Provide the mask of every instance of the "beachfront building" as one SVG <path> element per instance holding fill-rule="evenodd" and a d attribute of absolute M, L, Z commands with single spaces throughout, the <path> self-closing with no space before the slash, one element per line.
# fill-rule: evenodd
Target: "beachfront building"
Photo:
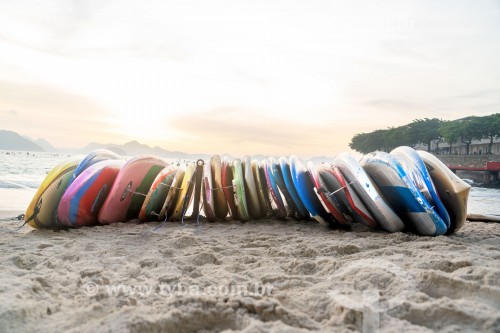
<path fill-rule="evenodd" d="M 453 143 L 450 152 L 450 145 L 445 142 L 440 142 L 438 146 L 434 140 L 431 144 L 431 151 L 436 154 L 447 155 L 467 155 L 467 145 L 459 141 Z M 470 145 L 469 150 L 469 155 L 486 155 L 490 153 L 489 150 L 490 139 L 483 139 L 481 140 L 473 140 Z M 491 149 L 491 155 L 500 155 L 500 138 L 496 138 L 493 142 Z M 427 150 L 427 146 L 420 144 L 413 148 L 417 149 Z"/>

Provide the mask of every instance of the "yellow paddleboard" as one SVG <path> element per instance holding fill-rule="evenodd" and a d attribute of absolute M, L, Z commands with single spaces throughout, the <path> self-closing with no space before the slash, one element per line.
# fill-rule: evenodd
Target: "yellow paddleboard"
<path fill-rule="evenodd" d="M 172 214 L 174 210 L 174 206 L 176 203 L 182 182 L 184 178 L 184 174 L 185 174 L 184 170 L 179 169 L 176 173 L 173 180 L 162 208 L 159 215 L 159 221 L 166 220 L 164 219 L 170 220 Z"/>
<path fill-rule="evenodd" d="M 268 205 L 265 196 L 264 191 L 267 190 L 267 184 L 268 183 L 264 184 L 261 182 L 261 178 L 259 174 L 259 162 L 255 159 L 251 161 L 251 163 L 252 171 L 256 186 L 261 213 L 260 217 L 262 218 L 267 216 L 268 212 Z"/>
<path fill-rule="evenodd" d="M 243 166 L 244 180 L 246 187 L 245 187 L 247 202 L 249 213 L 252 218 L 256 219 L 260 218 L 262 214 L 259 199 L 256 183 L 253 172 L 252 167 L 251 159 L 248 155 L 244 157 Z"/>
<path fill-rule="evenodd" d="M 186 211 L 190 204 L 192 199 L 192 194 L 194 189 L 194 185 L 196 165 L 195 163 L 189 163 L 185 171 L 184 177 L 181 185 L 178 194 L 177 200 L 175 204 L 175 208 L 171 220 L 174 221 L 180 221 L 186 213 Z"/>
<path fill-rule="evenodd" d="M 61 162 L 50 171 L 42 183 L 39 187 L 25 213 L 25 221 L 31 226 L 35 228 L 50 228 L 65 227 L 58 223 L 56 214 L 58 205 L 81 159 L 71 158 Z"/>

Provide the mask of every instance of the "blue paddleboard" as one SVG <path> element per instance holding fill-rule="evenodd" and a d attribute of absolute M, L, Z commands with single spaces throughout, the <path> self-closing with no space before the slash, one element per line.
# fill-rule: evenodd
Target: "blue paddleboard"
<path fill-rule="evenodd" d="M 302 202 L 298 194 L 294 184 L 292 178 L 290 167 L 288 160 L 284 157 L 279 158 L 279 164 L 284 181 L 286 187 L 295 205 L 297 216 L 300 219 L 309 219 L 310 216 L 309 213 Z"/>
<path fill-rule="evenodd" d="M 385 152 L 376 152 L 365 155 L 360 162 L 364 169 L 370 176 L 378 186 L 380 190 L 391 205 L 405 221 L 411 222 L 411 227 L 419 234 L 427 236 L 436 236 L 445 234 L 447 230 L 446 224 L 429 203 L 405 171 L 403 167 L 395 157 Z"/>
<path fill-rule="evenodd" d="M 315 219 L 322 224 L 329 225 L 336 225 L 335 221 L 330 213 L 327 212 L 318 198 L 314 190 L 314 185 L 311 180 L 304 165 L 297 156 L 292 155 L 290 158 L 290 165 L 293 182 L 300 198 L 306 208 L 312 216 Z"/>
<path fill-rule="evenodd" d="M 69 185 L 86 169 L 92 165 L 99 162 L 106 160 L 119 160 L 123 158 L 111 151 L 106 149 L 96 149 L 88 154 L 79 164 L 76 169 L 74 174 L 70 181 Z"/>
<path fill-rule="evenodd" d="M 450 217 L 436 190 L 431 177 L 426 167 L 424 162 L 418 153 L 410 147 L 402 146 L 391 151 L 390 154 L 396 157 L 405 171 L 414 182 L 417 187 L 428 201 L 430 204 L 434 205 L 437 212 L 443 220 L 448 228 L 450 227 Z"/>
<path fill-rule="evenodd" d="M 264 171 L 265 169 L 266 180 L 271 200 L 272 203 L 274 203 L 273 212 L 278 218 L 286 218 L 287 212 L 284 202 L 276 182 L 272 169 L 273 169 L 272 162 L 268 160 L 265 161 L 265 166 Z"/>
<path fill-rule="evenodd" d="M 389 232 L 395 232 L 403 230 L 405 226 L 404 222 L 382 196 L 368 175 L 355 157 L 348 153 L 341 153 L 334 159 L 334 165 L 338 167 L 348 182 L 348 184 L 359 196 L 368 210 L 376 221 L 371 227 L 379 226 Z"/>

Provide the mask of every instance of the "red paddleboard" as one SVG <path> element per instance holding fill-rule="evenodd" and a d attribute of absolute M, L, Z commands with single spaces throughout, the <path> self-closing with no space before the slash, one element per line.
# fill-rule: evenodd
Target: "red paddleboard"
<path fill-rule="evenodd" d="M 106 224 L 125 221 L 138 218 L 141 207 L 153 182 L 160 171 L 169 165 L 167 162 L 162 159 L 151 156 L 137 156 L 128 161 L 123 167 L 119 173 L 108 196 L 105 201 L 99 213 L 98 218 L 99 223 Z"/>
<path fill-rule="evenodd" d="M 72 183 L 68 188 L 61 199 L 58 206 L 57 215 L 59 222 L 63 225 L 74 227 L 96 224 L 99 211 L 105 200 L 118 174 L 125 162 L 121 160 L 105 160 L 96 163 L 84 170 Z"/>
<path fill-rule="evenodd" d="M 307 162 L 307 170 L 308 168 L 310 178 L 314 186 L 315 193 L 317 194 L 318 198 L 327 209 L 334 217 L 336 221 L 343 225 L 349 226 L 350 224 L 345 218 L 341 211 L 341 209 L 337 203 L 333 200 L 329 200 L 328 195 L 330 195 L 328 191 L 321 185 L 319 178 L 318 171 L 312 162 Z M 323 164 L 319 167 L 322 169 L 330 168 Z"/>
<path fill-rule="evenodd" d="M 377 223 L 354 190 L 346 180 L 338 167 L 334 166 L 330 171 L 335 178 L 338 182 L 341 187 L 337 189 L 333 189 L 333 191 L 339 191 L 338 194 L 346 200 L 345 204 L 349 210 L 350 214 L 355 222 L 358 222 L 374 228 L 377 227 Z M 332 193 L 332 188 L 328 190 Z"/>

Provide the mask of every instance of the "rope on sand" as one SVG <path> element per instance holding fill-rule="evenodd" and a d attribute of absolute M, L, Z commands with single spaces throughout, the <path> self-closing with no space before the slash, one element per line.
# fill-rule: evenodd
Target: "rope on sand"
<path fill-rule="evenodd" d="M 24 213 L 19 215 L 15 217 L 7 218 L 0 219 L 0 222 L 4 222 L 15 221 L 22 222 L 22 224 L 16 228 L 12 229 L 8 227 L 4 226 L 0 226 L 0 231 L 4 231 L 10 233 L 18 233 L 26 224 L 25 220 L 24 222 L 25 217 Z"/>
<path fill-rule="evenodd" d="M 492 215 L 474 214 L 467 214 L 467 220 L 470 222 L 487 222 L 500 223 L 500 216 L 498 215 Z"/>

